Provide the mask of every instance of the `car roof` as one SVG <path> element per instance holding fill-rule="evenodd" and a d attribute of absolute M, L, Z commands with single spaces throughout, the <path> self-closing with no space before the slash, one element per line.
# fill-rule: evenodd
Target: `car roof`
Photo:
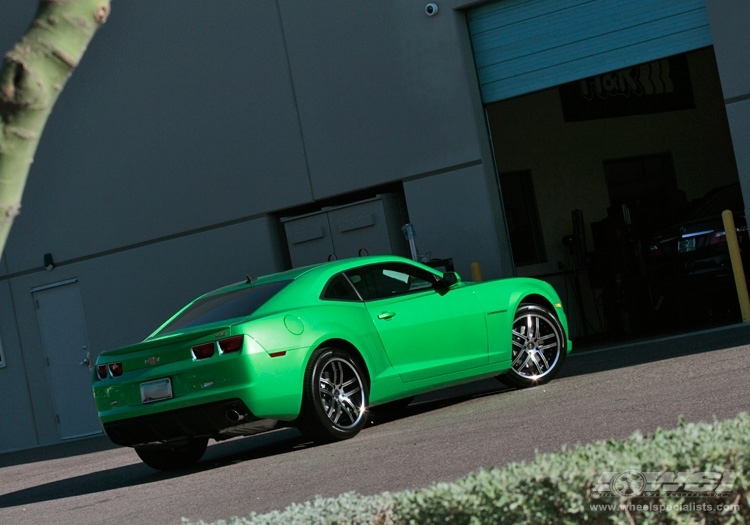
<path fill-rule="evenodd" d="M 303 306 L 319 299 L 319 295 L 330 278 L 339 273 L 351 269 L 374 264 L 393 263 L 402 263 L 415 265 L 436 274 L 441 273 L 422 264 L 399 256 L 384 255 L 382 256 L 369 256 L 326 262 L 265 275 L 257 278 L 248 277 L 246 281 L 237 282 L 208 292 L 196 298 L 175 314 L 152 334 L 148 338 L 155 337 L 178 316 L 189 309 L 194 305 L 221 295 L 236 292 L 270 284 L 288 281 L 289 286 L 284 286 L 276 292 L 254 311 L 253 316 L 263 316 L 279 308 L 285 308 L 290 302 L 298 306 Z M 295 286 L 294 282 L 300 283 Z"/>
<path fill-rule="evenodd" d="M 410 259 L 392 255 L 373 255 L 325 262 L 264 275 L 257 277 L 248 276 L 246 281 L 234 283 L 207 293 L 203 297 L 219 294 L 247 286 L 257 286 L 269 283 L 288 280 L 297 280 L 303 277 L 315 280 L 317 276 L 326 279 L 340 272 L 365 265 L 395 262 L 411 263 L 428 268 Z"/>

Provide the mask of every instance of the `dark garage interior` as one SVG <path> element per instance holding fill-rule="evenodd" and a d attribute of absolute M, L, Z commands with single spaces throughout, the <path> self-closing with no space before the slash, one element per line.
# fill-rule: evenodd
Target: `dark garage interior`
<path fill-rule="evenodd" d="M 704 255 L 703 260 L 677 261 L 662 239 L 666 229 L 700 219 L 719 220 L 722 209 L 733 209 L 739 227 L 744 223 L 744 209 L 713 49 L 710 47 L 486 105 L 517 274 L 545 278 L 567 293 L 574 335 L 583 342 L 612 337 L 628 338 L 655 335 L 740 320 L 725 244 L 717 237 L 679 248 Z M 643 87 L 649 79 L 661 79 L 661 86 L 651 83 L 651 93 Z"/>

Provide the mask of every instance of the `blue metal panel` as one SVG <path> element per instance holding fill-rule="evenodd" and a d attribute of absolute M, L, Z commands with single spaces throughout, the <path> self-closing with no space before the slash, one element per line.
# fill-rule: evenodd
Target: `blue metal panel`
<path fill-rule="evenodd" d="M 468 21 L 484 103 L 489 103 L 614 70 L 712 45 L 705 0 L 503 0 L 496 3 L 481 6 L 468 11 Z"/>

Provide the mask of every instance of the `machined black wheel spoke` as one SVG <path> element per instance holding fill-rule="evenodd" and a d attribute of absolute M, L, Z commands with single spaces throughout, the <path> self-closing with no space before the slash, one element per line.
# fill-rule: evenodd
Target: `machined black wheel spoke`
<path fill-rule="evenodd" d="M 342 399 L 341 406 L 344 411 L 352 422 L 356 420 L 358 413 L 358 409 L 351 400 L 347 396 L 347 398 Z"/>
<path fill-rule="evenodd" d="M 329 381 L 322 379 L 321 378 L 320 385 L 320 391 L 321 395 L 325 395 L 328 396 L 333 397 L 334 393 L 334 387 Z"/>
<path fill-rule="evenodd" d="M 513 368 L 519 368 L 523 368 L 527 365 L 530 358 L 530 355 L 525 351 L 521 352 L 519 352 L 518 357 L 514 360 L 513 364 Z M 518 367 L 517 365 L 523 358 L 523 363 Z"/>
<path fill-rule="evenodd" d="M 543 353 L 544 352 L 536 352 L 535 354 L 536 358 L 540 359 L 543 363 L 544 365 L 544 369 L 549 369 L 550 367 L 549 363 L 548 362 Z M 539 372 L 543 371 L 541 368 Z M 538 365 L 538 360 L 537 363 Z"/>

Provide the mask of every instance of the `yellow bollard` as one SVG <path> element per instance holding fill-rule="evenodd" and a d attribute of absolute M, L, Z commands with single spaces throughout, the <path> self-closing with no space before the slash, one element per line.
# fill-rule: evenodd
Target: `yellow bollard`
<path fill-rule="evenodd" d="M 479 263 L 475 262 L 471 263 L 471 270 L 472 280 L 475 282 L 482 282 L 482 278 L 481 267 Z"/>
<path fill-rule="evenodd" d="M 725 210 L 722 215 L 728 248 L 738 295 L 742 318 L 744 323 L 750 322 L 750 299 L 748 295 L 747 285 L 741 258 L 733 215 L 731 210 Z"/>

